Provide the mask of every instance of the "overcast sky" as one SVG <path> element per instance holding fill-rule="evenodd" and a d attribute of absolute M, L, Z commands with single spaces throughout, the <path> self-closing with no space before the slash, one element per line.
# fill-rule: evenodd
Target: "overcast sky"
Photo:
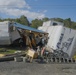
<path fill-rule="evenodd" d="M 67 18 L 71 18 L 72 21 L 76 21 L 76 0 L 0 0 L 0 18 L 16 18 L 22 16 L 20 15 L 25 15 L 27 18 L 31 20 L 36 18 L 41 19 L 45 17 L 54 18 L 61 18 L 66 19 Z"/>

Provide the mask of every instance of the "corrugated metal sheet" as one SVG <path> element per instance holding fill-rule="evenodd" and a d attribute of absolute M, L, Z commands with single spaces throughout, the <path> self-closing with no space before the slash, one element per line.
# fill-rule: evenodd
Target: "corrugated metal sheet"
<path fill-rule="evenodd" d="M 45 32 L 34 28 L 27 26 L 17 23 L 14 23 L 14 26 L 21 29 L 24 29 L 36 32 L 41 33 L 45 33 Z"/>

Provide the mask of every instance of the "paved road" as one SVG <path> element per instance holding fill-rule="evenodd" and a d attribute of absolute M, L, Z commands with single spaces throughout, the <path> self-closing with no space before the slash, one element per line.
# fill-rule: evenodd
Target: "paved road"
<path fill-rule="evenodd" d="M 0 75 L 76 75 L 76 64 L 46 64 L 32 63 L 18 62 L 11 61 L 9 62 L 0 62 Z"/>

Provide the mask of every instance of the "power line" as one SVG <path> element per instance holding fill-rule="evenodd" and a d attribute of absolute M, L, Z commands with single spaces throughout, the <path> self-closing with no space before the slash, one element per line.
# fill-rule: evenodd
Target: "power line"
<path fill-rule="evenodd" d="M 69 5 L 28 5 L 31 6 L 76 6 L 76 4 L 71 4 Z M 1 6 L 10 6 L 8 7 L 13 6 L 17 6 L 15 5 L 0 5 Z M 25 8 L 27 5 L 24 5 Z M 19 5 L 18 4 L 18 6 L 19 6 Z"/>
<path fill-rule="evenodd" d="M 34 6 L 34 9 L 41 8 L 39 9 L 44 8 L 49 8 L 47 9 L 52 8 L 62 9 L 66 9 L 70 8 L 75 9 L 76 8 L 76 4 L 72 4 L 68 5 L 28 5 L 33 8 Z M 16 8 L 20 8 L 19 4 L 18 6 L 14 5 L 0 5 L 0 8 L 7 8 L 5 7 L 11 8 L 9 7 Z M 25 8 L 28 6 L 26 5 L 20 7 Z"/>

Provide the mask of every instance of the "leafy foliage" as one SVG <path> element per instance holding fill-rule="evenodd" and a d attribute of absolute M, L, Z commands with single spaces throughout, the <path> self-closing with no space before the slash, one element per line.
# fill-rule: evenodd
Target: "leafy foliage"
<path fill-rule="evenodd" d="M 14 21 L 19 23 L 25 25 L 29 26 L 30 24 L 27 18 L 27 16 L 26 18 L 23 14 L 20 18 L 13 19 L 9 18 L 5 19 L 0 19 L 0 22 L 5 21 Z"/>
<path fill-rule="evenodd" d="M 41 20 L 44 22 L 45 22 L 49 20 L 50 19 L 46 17 Z"/>
<path fill-rule="evenodd" d="M 76 29 L 76 22 L 72 21 L 71 22 L 71 18 L 64 19 L 60 18 L 50 18 L 46 17 L 42 19 L 35 19 L 31 21 L 31 23 L 28 21 L 27 16 L 26 18 L 23 14 L 20 18 L 12 19 L 11 18 L 3 19 L 0 18 L 0 22 L 5 21 L 14 21 L 24 25 L 30 26 L 34 28 L 39 28 L 37 27 L 42 26 L 43 22 L 50 21 L 48 20 L 53 20 L 64 23 L 65 26 L 71 28 Z"/>
<path fill-rule="evenodd" d="M 42 25 L 43 21 L 42 20 L 34 19 L 36 20 L 32 20 L 31 27 L 36 28 L 37 28 Z"/>
<path fill-rule="evenodd" d="M 76 22 L 71 21 L 71 18 L 64 19 L 58 18 L 53 18 L 53 20 L 64 23 L 65 26 L 73 29 L 76 29 Z"/>
<path fill-rule="evenodd" d="M 39 19 L 32 20 L 32 21 L 31 25 L 32 23 L 32 27 L 36 28 L 42 25 L 42 23 L 50 20 L 53 20 L 64 23 L 65 26 L 71 28 L 76 29 L 76 22 L 71 21 L 71 18 L 64 19 L 60 18 L 48 18 L 46 17 L 41 20 L 37 20 Z"/>
<path fill-rule="evenodd" d="M 29 21 L 27 20 L 27 16 L 26 18 L 23 14 L 19 19 L 19 21 L 17 21 L 24 25 L 28 25 L 29 27 Z"/>

